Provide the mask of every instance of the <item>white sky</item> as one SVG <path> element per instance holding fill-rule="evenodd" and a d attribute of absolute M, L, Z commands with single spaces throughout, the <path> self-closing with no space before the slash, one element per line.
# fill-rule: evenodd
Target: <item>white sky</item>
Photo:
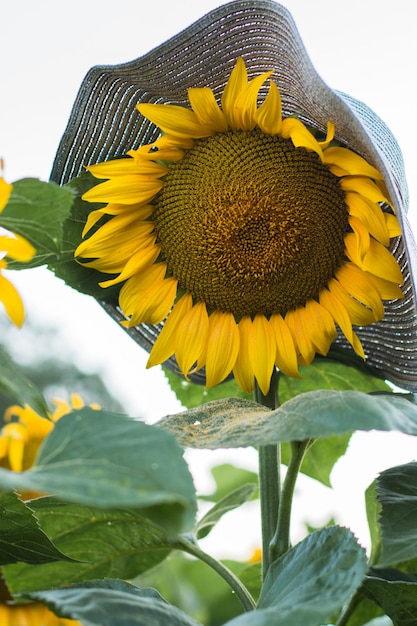
<path fill-rule="evenodd" d="M 175 2 L 171 0 L 68 0 L 0 0 L 2 31 L 0 46 L 2 69 L 0 108 L 0 154 L 6 161 L 6 177 L 10 182 L 28 176 L 47 180 L 55 152 L 82 79 L 91 66 L 125 62 L 142 55 L 223 2 L 214 0 Z M 281 0 L 293 16 L 315 67 L 329 85 L 366 102 L 391 128 L 403 150 L 411 200 L 411 221 L 417 233 L 417 166 L 415 114 L 415 77 L 417 4 L 408 0 L 396 0 L 395 5 L 387 0 Z M 75 293 L 43 270 L 12 274 L 26 304 L 29 319 L 63 329 L 59 355 L 72 360 L 87 370 L 100 370 L 113 392 L 122 397 L 131 414 L 153 419 L 178 410 L 178 405 L 166 388 L 160 370 L 145 371 L 146 356 L 90 298 Z M 414 458 L 415 445 L 393 435 L 367 435 L 356 439 L 348 458 L 335 473 L 334 481 L 339 487 L 333 507 L 341 508 L 346 522 L 364 537 L 362 504 L 349 493 L 369 484 L 379 469 Z M 313 522 L 312 507 L 317 510 L 328 495 L 321 491 L 313 494 L 307 517 Z M 352 472 L 352 462 L 357 470 L 354 483 L 346 481 L 346 467 Z M 25 352 L 24 335 L 9 331 Z M 201 465 L 215 457 L 211 452 L 198 457 Z M 365 453 L 374 448 L 373 460 L 365 460 Z"/>

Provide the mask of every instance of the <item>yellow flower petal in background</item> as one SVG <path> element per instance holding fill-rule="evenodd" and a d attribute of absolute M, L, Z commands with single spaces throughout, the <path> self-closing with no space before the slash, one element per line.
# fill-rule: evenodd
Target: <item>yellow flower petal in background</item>
<path fill-rule="evenodd" d="M 31 260 L 35 253 L 34 247 L 22 236 L 15 234 L 12 236 L 8 236 L 0 235 L 0 251 L 6 252 L 6 256 L 14 260 L 23 262 L 27 262 Z"/>
<path fill-rule="evenodd" d="M 214 311 L 209 319 L 209 333 L 206 360 L 205 358 L 207 387 L 211 387 L 223 381 L 233 369 L 239 352 L 239 346 L 240 342 L 239 333 L 234 317 L 231 313 L 225 313 L 218 311 Z"/>
<path fill-rule="evenodd" d="M 0 212 L 2 211 L 8 202 L 10 196 L 12 191 L 13 186 L 9 183 L 5 181 L 3 177 L 0 176 Z"/>
<path fill-rule="evenodd" d="M 1 273 L 2 268 L 6 268 L 6 263 L 0 260 L 0 302 L 2 303 L 9 318 L 16 326 L 21 327 L 24 321 L 24 309 L 22 301 L 18 292 L 11 282 Z"/>

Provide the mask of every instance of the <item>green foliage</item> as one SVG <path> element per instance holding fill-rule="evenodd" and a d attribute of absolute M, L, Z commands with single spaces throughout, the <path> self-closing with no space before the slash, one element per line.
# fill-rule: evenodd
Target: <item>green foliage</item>
<path fill-rule="evenodd" d="M 257 486 L 252 483 L 248 483 L 237 488 L 225 496 L 214 505 L 198 522 L 196 528 L 196 533 L 197 539 L 201 539 L 208 535 L 213 527 L 221 518 L 227 512 L 237 508 L 252 498 L 257 490 Z"/>
<path fill-rule="evenodd" d="M 277 409 L 271 411 L 253 402 L 237 398 L 233 398 L 210 402 L 187 412 L 169 416 L 158 423 L 161 427 L 173 433 L 182 445 L 198 448 L 229 448 L 268 445 L 280 442 L 301 441 L 351 433 L 357 430 L 369 431 L 374 429 L 384 431 L 396 430 L 408 434 L 417 434 L 417 406 L 405 399 L 392 394 L 373 396 L 361 392 L 320 390 L 299 395 L 293 398 Z"/>
<path fill-rule="evenodd" d="M 214 493 L 201 497 L 210 501 L 217 502 L 233 491 L 249 483 L 257 485 L 258 481 L 258 477 L 256 473 L 243 468 L 237 467 L 229 463 L 225 463 L 211 468 L 211 473 L 215 482 L 216 488 Z"/>
<path fill-rule="evenodd" d="M 261 593 L 257 609 L 254 613 L 247 613 L 229 622 L 228 626 L 299 626 L 319 626 L 329 621 L 331 617 L 352 595 L 360 585 L 366 571 L 366 558 L 364 550 L 358 544 L 350 531 L 344 528 L 333 527 L 320 530 L 310 535 L 278 560 L 274 562 L 268 571 Z"/>
<path fill-rule="evenodd" d="M 0 345 L 0 392 L 6 396 L 13 402 L 23 406 L 27 404 L 33 408 L 40 415 L 46 417 L 48 412 L 48 408 L 45 400 L 40 392 L 15 364 L 4 349 Z"/>
<path fill-rule="evenodd" d="M 361 591 L 365 596 L 372 600 L 382 608 L 385 614 L 391 618 L 395 626 L 415 626 L 416 622 L 417 608 L 417 576 L 411 576 L 396 570 L 389 569 L 385 570 L 381 570 L 373 569 L 365 579 Z"/>
<path fill-rule="evenodd" d="M 21 561 L 25 563 L 36 564 L 47 563 L 59 560 L 63 561 L 72 559 L 58 549 L 40 526 L 32 508 L 21 501 L 17 494 L 11 492 L 5 493 L 0 491 L 0 566 Z"/>
<path fill-rule="evenodd" d="M 29 589 L 33 591 L 63 586 L 97 578 L 112 578 L 131 579 L 161 562 L 167 555 L 174 545 L 164 531 L 139 514 L 137 510 L 110 509 L 106 510 L 58 501 L 55 497 L 47 497 L 34 500 L 30 504 L 43 530 L 54 542 L 64 554 L 41 565 L 34 566 L 26 563 L 19 563 L 5 567 L 3 571 L 9 588 L 15 594 Z M 63 562 L 65 554 L 73 558 L 73 562 Z"/>
<path fill-rule="evenodd" d="M 65 500 L 83 504 L 108 508 L 132 507 L 140 509 L 141 513 L 170 532 L 186 530 L 192 527 L 195 515 L 195 493 L 192 479 L 179 447 L 174 438 L 165 431 L 125 417 L 121 415 L 85 408 L 62 417 L 44 442 L 35 464 L 30 470 L 18 474 L 2 469 L 0 473 L 0 483 L 4 488 L 36 490 L 46 493 L 53 493 Z"/>
<path fill-rule="evenodd" d="M 60 257 L 64 247 L 63 224 L 68 216 L 74 197 L 72 191 L 67 188 L 60 187 L 53 183 L 48 183 L 29 178 L 18 181 L 13 184 L 13 189 L 7 205 L 2 212 L 0 218 L 0 225 L 28 239 L 36 249 L 36 256 L 28 263 L 17 263 L 9 262 L 9 267 L 16 269 L 22 269 L 49 264 Z"/>

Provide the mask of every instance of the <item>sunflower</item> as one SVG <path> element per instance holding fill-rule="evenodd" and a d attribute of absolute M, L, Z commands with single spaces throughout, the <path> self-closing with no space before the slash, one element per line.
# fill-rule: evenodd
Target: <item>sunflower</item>
<path fill-rule="evenodd" d="M 0 432 L 0 466 L 17 472 L 24 471 L 32 466 L 41 443 L 54 427 L 54 423 L 64 415 L 75 409 L 81 409 L 84 405 L 82 398 L 77 394 L 72 394 L 69 402 L 58 400 L 54 400 L 55 408 L 49 416 L 50 420 L 43 418 L 27 405 L 23 407 L 16 405 L 9 407 L 6 411 L 4 417 L 5 424 Z M 0 626 L 81 626 L 80 621 L 61 618 L 52 613 L 46 606 L 38 603 L 31 603 L 15 605 L 8 604 L 12 599 L 3 581 L 0 578 Z M 20 494 L 25 501 L 40 495 L 40 494 L 26 491 Z M 91 408 L 99 408 L 94 403 Z"/>
<path fill-rule="evenodd" d="M 2 270 L 7 268 L 7 262 L 4 258 L 0 258 L 0 299 L 10 320 L 17 326 L 22 326 L 24 319 L 24 309 L 22 301 L 18 292 L 9 280 L 2 274 Z M 31 244 L 24 238 L 19 235 L 13 233 L 7 234 L 0 234 L 0 254 L 3 252 L 8 257 L 14 260 L 25 262 L 30 261 L 35 254 L 35 250 Z M 0 176 L 0 213 L 3 211 L 8 201 L 13 188 L 11 184 L 6 182 L 2 176 Z M 0 173 L 3 169 L 3 162 L 0 158 Z"/>
<path fill-rule="evenodd" d="M 243 58 L 239 58 L 226 84 L 219 104 L 210 88 L 189 88 L 189 108 L 174 105 L 138 104 L 139 112 L 162 130 L 158 140 L 128 152 L 126 157 L 87 167 L 93 177 L 102 180 L 83 195 L 85 201 L 107 204 L 89 215 L 83 235 L 88 235 L 76 250 L 77 260 L 114 277 L 101 283 L 102 288 L 122 283 L 118 300 L 128 325 L 165 323 L 151 351 L 148 366 L 161 364 L 173 355 L 185 377 L 205 366 L 207 387 L 218 384 L 232 372 L 241 389 L 250 393 L 256 379 L 263 393 L 267 393 L 274 365 L 289 376 L 298 376 L 298 365 L 309 365 L 317 353 L 326 356 L 339 328 L 359 356 L 366 357 L 353 325 L 366 326 L 384 318 L 383 300 L 402 299 L 402 273 L 389 248 L 391 238 L 401 234 L 380 172 L 359 155 L 333 141 L 334 128 L 330 119 L 326 136 L 321 137 L 295 117 L 282 118 L 280 93 L 269 71 L 249 80 Z M 267 95 L 261 100 L 260 90 L 269 81 Z"/>

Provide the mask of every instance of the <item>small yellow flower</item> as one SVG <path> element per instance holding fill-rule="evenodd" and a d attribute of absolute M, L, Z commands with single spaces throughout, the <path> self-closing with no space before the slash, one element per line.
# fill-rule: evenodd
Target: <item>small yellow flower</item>
<path fill-rule="evenodd" d="M 352 326 L 367 326 L 384 318 L 383 300 L 401 299 L 403 278 L 399 265 L 389 249 L 391 239 L 401 234 L 381 173 L 359 155 L 333 141 L 335 128 L 329 119 L 326 136 L 320 137 L 297 118 L 283 117 L 279 90 L 268 71 L 249 80 L 244 61 L 239 57 L 218 103 L 211 88 L 189 88 L 189 107 L 142 103 L 138 111 L 161 129 L 160 139 L 127 153 L 127 157 L 90 166 L 89 172 L 102 181 L 84 194 L 83 200 L 106 205 L 90 213 L 76 256 L 83 264 L 114 276 L 101 283 L 104 288 L 123 282 L 118 299 L 128 326 L 165 323 L 150 353 L 148 366 L 161 364 L 174 355 L 184 377 L 205 367 L 207 387 L 218 384 L 232 372 L 241 389 L 250 393 L 256 380 L 263 393 L 267 393 L 274 366 L 287 375 L 298 377 L 298 365 L 309 365 L 317 353 L 325 356 L 340 329 L 357 354 L 365 358 L 363 347 Z"/>
<path fill-rule="evenodd" d="M 84 405 L 82 398 L 77 394 L 72 394 L 69 402 L 58 400 L 53 401 L 56 407 L 49 416 L 50 420 L 43 418 L 27 405 L 23 407 L 17 405 L 9 407 L 5 414 L 4 419 L 6 423 L 0 431 L 0 467 L 19 472 L 29 469 L 33 463 L 41 443 L 54 427 L 54 423 L 64 415 L 75 409 L 81 409 Z M 58 617 L 41 604 L 33 603 L 18 605 L 9 605 L 2 599 L 10 596 L 4 584 L 0 579 L 0 626 L 82 626 L 79 621 L 61 618 Z M 22 492 L 21 497 L 26 500 L 42 495 L 32 492 Z M 98 404 L 91 404 L 91 408 L 99 409 Z"/>
<path fill-rule="evenodd" d="M 24 319 L 24 309 L 22 301 L 18 292 L 9 280 L 2 274 L 2 270 L 7 269 L 7 263 L 4 258 L 0 258 L 0 299 L 10 320 L 17 326 L 22 326 Z M 31 244 L 24 238 L 14 233 L 8 234 L 0 234 L 0 253 L 14 260 L 24 262 L 30 261 L 35 254 L 35 250 Z M 2 176 L 0 176 L 0 214 L 8 202 L 13 186 L 6 182 Z M 0 158 L 0 173 L 3 169 L 3 162 Z"/>

